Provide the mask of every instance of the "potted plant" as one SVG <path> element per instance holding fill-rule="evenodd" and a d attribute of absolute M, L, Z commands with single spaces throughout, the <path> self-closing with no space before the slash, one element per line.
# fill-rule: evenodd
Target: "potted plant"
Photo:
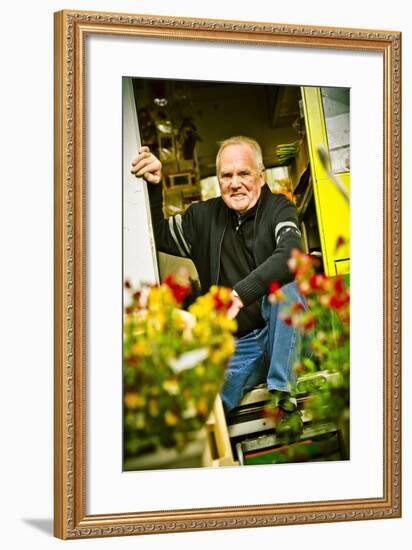
<path fill-rule="evenodd" d="M 182 309 L 182 303 L 191 288 L 186 274 L 181 274 L 176 277 L 168 276 L 161 285 L 143 285 L 138 291 L 126 283 L 130 301 L 125 309 L 124 324 L 124 442 L 125 468 L 138 469 L 140 463 L 155 468 L 155 453 L 177 457 L 182 457 L 190 443 L 199 440 L 199 435 L 212 409 L 216 397 L 224 381 L 226 364 L 234 350 L 233 333 L 236 329 L 236 322 L 228 318 L 226 313 L 232 302 L 229 289 L 213 286 L 207 294 L 197 298 L 187 311 Z M 138 457 L 150 456 L 148 462 Z"/>
<path fill-rule="evenodd" d="M 305 351 L 303 358 L 294 367 L 297 378 L 297 394 L 305 394 L 304 408 L 313 422 L 332 421 L 340 431 L 343 442 L 342 456 L 347 459 L 349 455 L 349 391 L 350 369 L 350 294 L 346 276 L 329 277 L 318 270 L 319 260 L 311 255 L 295 250 L 289 261 L 289 268 L 294 275 L 297 286 L 301 294 L 305 297 L 307 304 L 306 308 L 300 303 L 294 303 L 288 309 L 284 308 L 281 319 L 284 323 L 295 326 L 302 332 Z M 271 286 L 269 299 L 274 302 L 283 300 L 281 288 L 275 281 Z M 273 402 L 266 410 L 266 415 L 275 416 L 280 413 Z M 328 375 L 324 377 L 309 376 L 321 371 Z M 343 239 L 338 239 L 337 248 L 344 244 Z"/>

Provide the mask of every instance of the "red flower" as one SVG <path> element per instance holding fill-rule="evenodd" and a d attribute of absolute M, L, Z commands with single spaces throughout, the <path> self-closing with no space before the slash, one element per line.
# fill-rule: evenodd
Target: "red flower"
<path fill-rule="evenodd" d="M 191 284 L 182 285 L 176 282 L 172 275 L 168 275 L 164 280 L 164 284 L 170 288 L 177 303 L 182 303 L 183 299 L 188 295 L 191 289 Z"/>
<path fill-rule="evenodd" d="M 346 291 L 345 290 L 344 286 L 343 279 L 342 277 L 336 277 L 334 283 L 334 290 L 339 294 L 341 294 Z"/>
<path fill-rule="evenodd" d="M 303 329 L 308 331 L 314 328 L 316 323 L 315 318 L 312 314 L 308 314 L 304 320 L 303 325 Z"/>
<path fill-rule="evenodd" d="M 340 310 L 343 306 L 349 303 L 349 295 L 350 294 L 346 293 L 345 294 L 338 296 L 340 295 L 333 295 L 330 300 L 329 304 L 332 308 L 336 310 Z"/>
<path fill-rule="evenodd" d="M 214 309 L 218 311 L 222 311 L 227 310 L 229 309 L 233 302 L 233 299 L 231 298 L 227 301 L 222 300 L 218 293 L 217 293 L 213 295 L 213 301 Z"/>
<path fill-rule="evenodd" d="M 271 304 L 283 302 L 285 299 L 281 286 L 278 281 L 273 281 L 269 284 L 268 293 L 268 297 L 269 301 Z"/>
<path fill-rule="evenodd" d="M 304 311 L 304 307 L 302 303 L 298 302 L 294 302 L 291 308 L 293 313 L 298 313 L 302 311 Z"/>
<path fill-rule="evenodd" d="M 290 326 L 294 325 L 293 324 L 293 319 L 292 317 L 287 315 L 285 312 L 281 312 L 279 315 L 279 319 L 283 321 L 285 325 Z"/>
<path fill-rule="evenodd" d="M 269 294 L 273 294 L 277 292 L 280 288 L 281 286 L 278 281 L 272 281 L 269 286 Z"/>
<path fill-rule="evenodd" d="M 312 290 L 315 291 L 320 290 L 324 290 L 326 282 L 327 282 L 327 277 L 323 274 L 314 274 L 310 276 L 309 280 L 309 284 Z"/>

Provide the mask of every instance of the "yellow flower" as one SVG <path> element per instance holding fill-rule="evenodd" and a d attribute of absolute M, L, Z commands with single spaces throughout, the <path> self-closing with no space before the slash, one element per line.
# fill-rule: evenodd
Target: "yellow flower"
<path fill-rule="evenodd" d="M 145 428 L 146 423 L 145 422 L 145 416 L 143 412 L 141 412 L 136 415 L 135 423 L 135 427 L 138 429 L 142 429 Z"/>
<path fill-rule="evenodd" d="M 140 356 L 147 356 L 151 354 L 151 352 L 150 348 L 148 344 L 149 343 L 144 340 L 140 339 L 132 346 L 131 350 L 133 354 Z"/>
<path fill-rule="evenodd" d="M 209 414 L 212 402 L 224 380 L 224 368 L 236 344 L 232 334 L 236 329 L 236 321 L 227 318 L 227 306 L 231 300 L 229 291 L 215 286 L 206 294 L 198 298 L 188 311 L 180 310 L 171 290 L 166 285 L 154 286 L 145 285 L 141 292 L 138 311 L 126 312 L 124 325 L 126 354 L 131 358 L 130 364 L 136 365 L 136 387 L 129 386 L 124 398 L 127 418 L 131 429 L 145 431 L 151 438 L 157 434 L 156 430 L 167 433 L 173 429 L 173 437 L 178 448 L 183 448 L 192 436 L 186 433 L 188 428 L 200 420 L 205 420 Z M 179 410 L 170 404 L 171 399 L 179 401 Z M 185 376 L 191 376 L 191 385 L 185 387 Z M 192 369 L 192 375 L 185 374 Z M 140 391 L 143 386 L 146 392 Z"/>
<path fill-rule="evenodd" d="M 187 403 L 185 409 L 182 414 L 182 417 L 186 419 L 192 418 L 196 416 L 197 412 L 193 399 L 189 399 Z"/>
<path fill-rule="evenodd" d="M 217 365 L 221 364 L 225 362 L 228 356 L 228 355 L 223 348 L 217 348 L 210 354 L 210 358 L 213 363 Z"/>
<path fill-rule="evenodd" d="M 169 426 L 175 426 L 178 422 L 178 418 L 175 414 L 170 411 L 166 411 L 165 416 L 164 414 L 165 423 Z"/>
<path fill-rule="evenodd" d="M 180 310 L 175 309 L 172 313 L 172 319 L 173 325 L 176 329 L 183 330 L 185 327 L 185 321 L 184 317 L 180 314 Z"/>
<path fill-rule="evenodd" d="M 177 395 L 179 392 L 179 386 L 176 380 L 174 379 L 168 379 L 163 382 L 162 386 L 163 388 L 168 394 L 173 395 Z"/>
<path fill-rule="evenodd" d="M 202 364 L 200 364 L 195 367 L 195 372 L 197 376 L 202 377 L 205 375 L 205 366 Z"/>
<path fill-rule="evenodd" d="M 144 405 L 145 401 L 144 397 L 143 397 L 136 393 L 132 392 L 127 392 L 124 397 L 124 401 L 128 409 L 135 409 Z"/>
<path fill-rule="evenodd" d="M 199 414 L 199 415 L 204 416 L 206 416 L 208 412 L 208 403 L 206 399 L 207 398 L 202 398 L 197 402 L 197 406 L 196 407 Z"/>
<path fill-rule="evenodd" d="M 161 306 L 161 291 L 160 287 L 154 287 L 150 289 L 148 297 L 148 307 L 149 311 L 154 311 L 158 310 Z"/>
<path fill-rule="evenodd" d="M 229 357 L 235 350 L 235 341 L 233 337 L 231 336 L 229 336 L 223 341 L 222 345 L 222 349 Z"/>
<path fill-rule="evenodd" d="M 237 324 L 236 320 L 232 319 L 229 319 L 228 317 L 221 315 L 223 316 L 219 316 L 219 318 L 217 321 L 218 326 L 224 331 L 233 332 L 235 332 L 237 328 Z"/>

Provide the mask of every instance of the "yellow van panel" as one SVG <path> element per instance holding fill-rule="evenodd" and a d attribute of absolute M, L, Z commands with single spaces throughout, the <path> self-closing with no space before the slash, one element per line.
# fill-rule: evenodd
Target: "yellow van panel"
<path fill-rule="evenodd" d="M 349 259 L 339 266 L 339 274 L 349 274 L 350 242 L 350 214 L 349 205 L 329 177 L 318 155 L 318 146 L 323 145 L 328 151 L 328 142 L 320 88 L 316 87 L 302 87 L 302 95 L 311 170 L 319 232 L 325 273 L 331 277 L 337 274 L 335 263 L 338 260 Z M 350 191 L 350 172 L 335 175 L 342 181 L 348 192 Z M 337 248 L 338 239 L 343 239 L 345 244 Z"/>

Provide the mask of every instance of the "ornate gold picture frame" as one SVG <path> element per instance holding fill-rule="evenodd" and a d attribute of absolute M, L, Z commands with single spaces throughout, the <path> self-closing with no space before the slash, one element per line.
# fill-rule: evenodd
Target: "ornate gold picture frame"
<path fill-rule="evenodd" d="M 400 32 L 297 26 L 291 25 L 88 12 L 61 11 L 55 14 L 55 337 L 55 392 L 54 396 L 55 458 L 54 531 L 56 536 L 65 539 L 171 532 L 390 518 L 401 517 L 401 507 L 401 36 Z M 382 235 L 383 249 L 382 282 L 382 345 L 378 343 L 383 365 L 382 380 L 382 485 L 377 496 L 366 495 L 362 498 L 329 499 L 271 503 L 235 503 L 231 506 L 197 506 L 191 501 L 185 507 L 132 510 L 98 513 L 88 511 L 88 443 L 86 435 L 87 409 L 88 334 L 86 325 L 88 302 L 86 279 L 89 259 L 87 214 L 86 151 L 93 137 L 86 133 L 89 117 L 85 92 L 89 69 L 86 52 L 87 41 L 90 36 L 162 41 L 165 49 L 171 40 L 183 41 L 189 49 L 192 43 L 216 44 L 223 48 L 230 44 L 288 48 L 314 49 L 325 53 L 329 50 L 380 54 L 382 61 L 383 188 L 375 190 L 383 196 L 383 224 L 376 226 Z"/>

